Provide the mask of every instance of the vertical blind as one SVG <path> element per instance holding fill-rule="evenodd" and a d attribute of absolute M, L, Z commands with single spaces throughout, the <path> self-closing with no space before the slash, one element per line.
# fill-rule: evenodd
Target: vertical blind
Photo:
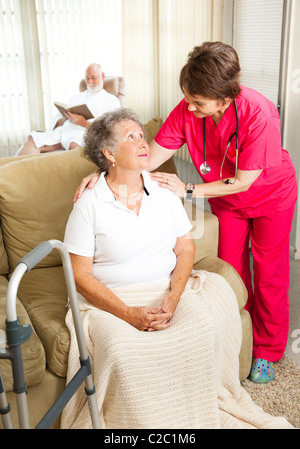
<path fill-rule="evenodd" d="M 268 98 L 277 106 L 278 104 L 278 96 L 280 69 L 281 43 L 284 0 L 234 0 L 233 29 L 233 45 L 239 54 L 242 71 L 242 76 L 241 81 L 243 85 L 250 87 L 258 91 Z"/>

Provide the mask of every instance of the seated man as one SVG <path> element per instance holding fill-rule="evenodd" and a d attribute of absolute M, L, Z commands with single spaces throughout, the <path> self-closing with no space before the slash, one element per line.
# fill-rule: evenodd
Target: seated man
<path fill-rule="evenodd" d="M 48 132 L 42 132 L 34 131 L 30 133 L 25 143 L 18 151 L 16 155 L 43 153 L 60 150 L 71 150 L 82 146 L 84 131 L 90 126 L 94 119 L 86 120 L 82 115 L 67 113 L 68 119 L 59 114 L 57 116 L 57 120 L 54 124 L 53 130 Z M 81 104 L 86 104 L 96 119 L 106 112 L 120 108 L 120 103 L 117 97 L 107 92 L 103 87 L 104 74 L 100 65 L 95 63 L 88 66 L 85 76 L 87 86 L 86 90 L 75 95 L 68 101 L 67 106 L 73 106 Z"/>

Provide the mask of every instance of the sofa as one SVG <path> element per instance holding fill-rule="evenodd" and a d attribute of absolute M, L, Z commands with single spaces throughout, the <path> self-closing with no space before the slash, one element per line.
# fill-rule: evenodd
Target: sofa
<path fill-rule="evenodd" d="M 95 169 L 94 165 L 83 157 L 80 148 L 69 152 L 63 151 L 39 155 L 7 158 L 0 159 L 0 329 L 5 330 L 5 314 L 6 292 L 9 279 L 21 258 L 43 241 L 53 239 L 63 241 L 65 225 L 73 206 L 73 196 L 82 178 Z M 69 333 L 64 321 L 66 312 L 67 294 L 61 260 L 56 249 L 22 277 L 17 296 L 17 314 L 21 324 L 29 323 L 33 329 L 33 334 L 22 346 L 25 375 L 28 392 L 27 397 L 29 412 L 30 426 L 35 427 L 65 386 L 69 344 Z M 243 338 L 240 356 L 240 380 L 246 379 L 250 371 L 252 356 L 252 329 L 250 316 L 244 308 L 247 298 L 246 288 L 234 268 L 217 257 L 218 247 L 218 220 L 213 214 L 185 200 L 184 204 L 193 224 L 193 231 L 196 245 L 195 268 L 216 272 L 228 280 L 236 295 L 243 328 Z M 13 388 L 11 365 L 8 360 L 0 360 L 0 366 L 8 401 L 11 407 L 11 415 L 15 428 L 19 427 L 15 394 Z M 152 140 L 162 123 L 160 118 L 154 118 L 145 125 L 145 132 L 148 143 Z M 159 169 L 169 172 L 176 172 L 175 162 L 172 158 Z M 59 417 L 52 427 L 59 428 Z"/>

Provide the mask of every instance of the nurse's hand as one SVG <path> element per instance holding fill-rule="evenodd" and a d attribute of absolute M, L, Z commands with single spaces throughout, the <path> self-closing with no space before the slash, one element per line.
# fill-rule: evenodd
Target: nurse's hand
<path fill-rule="evenodd" d="M 156 181 L 160 187 L 166 188 L 174 193 L 178 196 L 182 198 L 186 197 L 186 184 L 182 181 L 180 180 L 176 174 L 173 174 L 161 172 L 156 172 L 150 174 L 152 180 Z"/>
<path fill-rule="evenodd" d="M 80 184 L 75 193 L 73 200 L 74 203 L 81 197 L 83 193 L 86 188 L 93 189 L 100 176 L 100 171 L 96 170 L 84 178 L 82 180 Z"/>

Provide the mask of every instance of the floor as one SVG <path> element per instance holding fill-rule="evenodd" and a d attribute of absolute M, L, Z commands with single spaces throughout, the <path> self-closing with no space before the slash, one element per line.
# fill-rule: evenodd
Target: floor
<path fill-rule="evenodd" d="M 289 296 L 290 315 L 289 332 L 289 336 L 287 345 L 285 353 L 288 356 L 300 367 L 300 260 L 291 260 L 290 263 L 291 264 Z"/>

